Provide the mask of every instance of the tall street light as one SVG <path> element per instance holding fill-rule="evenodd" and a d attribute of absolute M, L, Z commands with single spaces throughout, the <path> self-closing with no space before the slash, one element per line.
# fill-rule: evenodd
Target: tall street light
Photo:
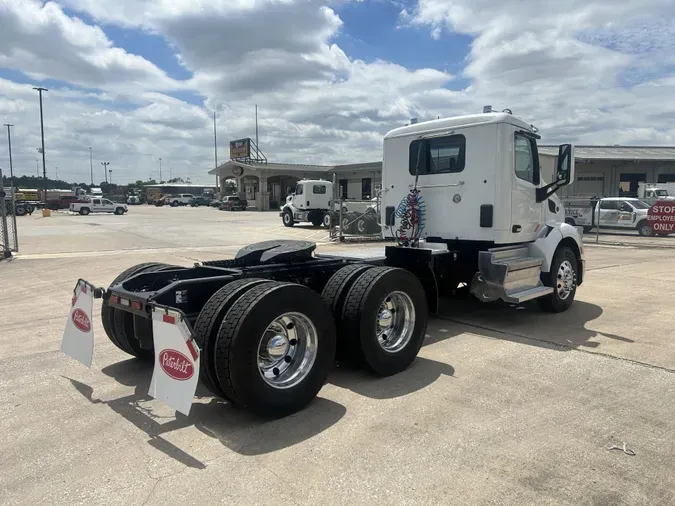
<path fill-rule="evenodd" d="M 8 141 L 9 153 L 10 175 L 10 181 L 13 181 L 13 169 L 12 159 L 11 138 L 11 132 L 10 127 L 15 126 L 11 124 L 5 124 L 3 125 L 7 127 Z"/>
<path fill-rule="evenodd" d="M 91 186 L 95 185 L 94 184 L 93 175 L 93 164 L 92 147 L 89 147 L 90 157 L 90 168 L 91 182 Z"/>
<path fill-rule="evenodd" d="M 102 164 L 104 166 L 104 170 L 105 182 L 108 183 L 108 171 L 107 166 L 111 163 L 109 162 L 101 162 L 101 166 Z"/>
<path fill-rule="evenodd" d="M 41 87 L 36 87 L 32 88 L 39 92 L 40 115 L 41 131 L 41 142 L 42 146 L 41 148 L 43 167 L 44 191 L 44 197 L 45 203 L 47 198 L 47 188 L 46 167 L 45 152 L 44 133 L 43 114 L 43 110 L 42 95 L 43 91 L 49 91 L 45 88 Z"/>
<path fill-rule="evenodd" d="M 110 177 L 109 180 L 111 186 L 112 184 L 112 169 L 108 169 L 109 175 L 110 173 Z"/>
<path fill-rule="evenodd" d="M 39 180 L 39 160 L 37 159 L 35 159 L 36 163 L 36 176 Z"/>
<path fill-rule="evenodd" d="M 161 185 L 162 179 L 162 159 L 160 156 L 159 161 L 159 181 Z"/>

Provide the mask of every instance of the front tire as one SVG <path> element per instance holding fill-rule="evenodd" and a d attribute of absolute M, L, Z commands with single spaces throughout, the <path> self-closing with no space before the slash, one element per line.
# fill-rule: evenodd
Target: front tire
<path fill-rule="evenodd" d="M 260 415 L 276 417 L 283 416 L 299 411 L 314 399 L 325 383 L 334 360 L 336 336 L 333 318 L 318 294 L 309 288 L 298 284 L 274 282 L 254 287 L 236 301 L 225 316 L 219 330 L 215 350 L 216 373 L 220 386 L 231 401 Z"/>
<path fill-rule="evenodd" d="M 27 214 L 27 210 L 25 206 L 22 204 L 17 204 L 16 206 L 15 204 L 14 212 L 15 216 L 23 216 Z"/>
<path fill-rule="evenodd" d="M 408 271 L 400 268 L 386 267 L 374 267 L 359 276 L 349 290 L 343 306 L 340 329 L 340 345 L 345 344 L 353 358 L 367 366 L 374 373 L 381 376 L 390 376 L 403 371 L 415 360 L 425 338 L 428 318 L 428 307 L 425 293 L 417 277 Z"/>
<path fill-rule="evenodd" d="M 294 219 L 292 211 L 288 209 L 287 208 L 284 212 L 282 219 L 284 226 L 289 227 L 293 227 L 294 225 Z"/>
<path fill-rule="evenodd" d="M 124 209 L 120 207 L 121 208 L 116 208 L 114 214 L 117 215 L 123 215 L 124 213 Z"/>
<path fill-rule="evenodd" d="M 91 213 L 89 208 L 81 208 L 79 212 L 81 215 L 85 216 Z"/>
<path fill-rule="evenodd" d="M 171 207 L 175 207 L 179 206 L 179 202 L 178 201 L 174 201 L 171 203 Z"/>
<path fill-rule="evenodd" d="M 637 229 L 640 236 L 647 237 L 652 237 L 656 234 L 655 233 L 654 229 L 649 225 L 648 221 L 644 220 L 639 223 L 638 224 Z"/>
<path fill-rule="evenodd" d="M 553 288 L 553 293 L 544 297 L 537 299 L 540 307 L 544 312 L 555 313 L 560 313 L 568 310 L 571 306 L 575 297 L 577 286 L 578 275 L 577 271 L 578 267 L 578 260 L 574 252 L 569 247 L 562 247 L 557 250 L 554 256 L 549 273 L 542 273 L 542 280 L 545 285 Z"/>

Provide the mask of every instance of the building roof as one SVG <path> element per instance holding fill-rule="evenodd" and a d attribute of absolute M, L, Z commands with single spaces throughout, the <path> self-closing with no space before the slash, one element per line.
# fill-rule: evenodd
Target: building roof
<path fill-rule="evenodd" d="M 228 160 L 228 161 L 209 171 L 209 174 L 218 174 L 222 168 L 233 166 L 239 166 L 256 170 L 276 171 L 288 173 L 299 172 L 319 172 L 326 173 L 334 171 L 355 170 L 381 170 L 382 166 L 382 162 L 371 162 L 358 164 L 340 165 L 319 165 L 299 164 L 277 163 L 271 162 L 267 163 L 251 162 L 241 162 L 234 160 Z"/>
<path fill-rule="evenodd" d="M 397 128 L 389 132 L 385 135 L 385 139 L 410 135 L 422 132 L 428 133 L 429 131 L 458 128 L 482 124 L 509 123 L 521 128 L 532 131 L 532 126 L 521 119 L 508 113 L 500 112 L 475 114 L 444 118 L 428 121 L 421 122 Z"/>
<path fill-rule="evenodd" d="M 602 160 L 641 160 L 664 161 L 675 161 L 675 146 L 613 146 L 591 145 L 575 145 L 575 158 L 579 159 Z M 539 145 L 539 154 L 557 156 L 558 152 L 558 145 Z"/>

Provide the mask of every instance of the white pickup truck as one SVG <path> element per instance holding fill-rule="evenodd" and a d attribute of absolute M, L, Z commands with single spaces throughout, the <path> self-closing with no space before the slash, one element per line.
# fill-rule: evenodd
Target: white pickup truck
<path fill-rule="evenodd" d="M 83 215 L 87 215 L 91 213 L 113 213 L 117 215 L 122 215 L 129 210 L 126 204 L 116 203 L 104 198 L 92 198 L 85 202 L 81 202 L 71 203 L 69 210 Z"/>
<path fill-rule="evenodd" d="M 609 197 L 598 199 L 592 199 L 582 203 L 565 203 L 566 222 L 571 225 L 583 227 L 585 232 L 589 232 L 598 223 L 601 228 L 628 229 L 637 230 L 641 236 L 654 237 L 655 233 L 648 221 L 648 214 L 650 206 L 641 200 L 636 198 Z"/>

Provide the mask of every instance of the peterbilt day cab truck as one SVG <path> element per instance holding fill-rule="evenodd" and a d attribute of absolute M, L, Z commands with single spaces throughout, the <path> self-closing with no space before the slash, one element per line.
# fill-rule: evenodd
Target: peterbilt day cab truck
<path fill-rule="evenodd" d="M 236 405 L 264 415 L 280 416 L 300 410 L 322 389 L 336 357 L 363 365 L 375 375 L 386 376 L 400 373 L 412 363 L 424 341 L 428 317 L 437 311 L 440 294 L 452 293 L 460 283 L 466 283 L 475 297 L 484 302 L 500 300 L 515 304 L 537 299 L 543 311 L 557 313 L 568 310 L 584 277 L 583 239 L 576 228 L 565 223 L 564 211 L 554 191 L 574 180 L 574 150 L 570 144 L 560 146 L 555 181 L 547 185 L 540 175 L 536 128 L 509 113 L 490 113 L 435 120 L 399 128 L 387 134 L 384 140 L 382 211 L 383 236 L 393 241 L 373 256 L 363 257 L 350 250 L 316 255 L 314 243 L 299 241 L 267 241 L 242 248 L 234 259 L 204 262 L 188 268 L 156 263 L 139 264 L 121 273 L 108 288 L 98 288 L 83 279 L 77 282 L 61 350 L 90 367 L 93 354 L 92 306 L 94 298 L 102 299 L 101 319 L 107 335 L 117 347 L 140 360 L 155 361 L 149 394 L 181 412 L 189 413 L 198 382 Z"/>

